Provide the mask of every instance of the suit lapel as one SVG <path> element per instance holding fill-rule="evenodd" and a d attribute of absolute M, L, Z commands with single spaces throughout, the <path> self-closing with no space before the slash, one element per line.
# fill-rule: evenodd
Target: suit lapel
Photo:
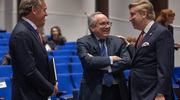
<path fill-rule="evenodd" d="M 46 50 L 44 46 L 40 40 L 36 32 L 32 27 L 30 24 L 25 21 L 21 19 L 20 22 L 21 22 L 30 30 L 32 35 L 37 41 L 40 46 L 43 50 L 43 52 L 47 54 Z"/>
<path fill-rule="evenodd" d="M 94 52 L 92 53 L 97 53 L 97 55 L 101 55 L 101 49 L 99 43 L 99 42 L 93 34 L 91 34 L 89 38 L 91 44 L 92 43 L 93 44 L 93 48 Z"/>
<path fill-rule="evenodd" d="M 132 59 L 132 64 L 134 61 L 134 57 L 135 59 L 141 49 L 142 48 L 142 44 L 145 42 L 146 42 L 150 39 L 153 34 L 155 29 L 156 29 L 158 24 L 155 22 L 149 30 L 145 36 L 142 40 L 139 45 L 135 50 L 135 53 Z M 137 44 L 137 43 L 136 42 L 136 44 Z M 136 45 L 135 44 L 135 46 L 136 46 Z"/>

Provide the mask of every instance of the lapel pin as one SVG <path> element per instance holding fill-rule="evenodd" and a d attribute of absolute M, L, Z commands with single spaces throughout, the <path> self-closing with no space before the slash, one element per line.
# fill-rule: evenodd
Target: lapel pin
<path fill-rule="evenodd" d="M 151 36 L 152 34 L 153 33 L 148 34 Z"/>

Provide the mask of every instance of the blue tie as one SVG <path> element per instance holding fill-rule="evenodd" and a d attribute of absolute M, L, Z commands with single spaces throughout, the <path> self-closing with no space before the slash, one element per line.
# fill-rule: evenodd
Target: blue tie
<path fill-rule="evenodd" d="M 107 72 L 109 71 L 104 71 L 104 81 L 105 85 L 107 85 L 109 87 L 112 85 L 113 81 L 112 75 L 109 73 Z M 101 45 L 101 56 L 107 56 L 106 49 L 104 45 L 104 41 L 106 40 L 103 39 L 98 40 L 100 41 Z"/>

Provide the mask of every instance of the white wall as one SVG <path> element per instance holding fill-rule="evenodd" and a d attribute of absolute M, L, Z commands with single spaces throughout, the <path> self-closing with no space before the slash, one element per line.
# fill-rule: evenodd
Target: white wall
<path fill-rule="evenodd" d="M 137 1 L 135 0 L 109 0 L 109 15 L 110 21 L 112 21 L 113 22 L 111 30 L 111 34 L 114 35 L 121 35 L 125 37 L 127 37 L 131 35 L 138 37 L 136 36 L 138 36 L 140 32 L 138 30 L 134 30 L 130 22 L 129 21 L 129 12 L 128 5 L 132 2 Z"/>
<path fill-rule="evenodd" d="M 5 28 L 4 22 L 5 24 L 4 19 L 4 13 L 5 15 L 4 11 L 5 13 L 4 8 L 4 1 L 6 0 L 0 0 L 0 26 L 2 29 L 6 29 Z"/>
<path fill-rule="evenodd" d="M 46 0 L 47 7 L 48 7 L 47 11 L 48 15 L 45 26 L 44 25 L 45 33 L 46 34 L 50 34 L 50 28 L 57 25 L 58 26 L 61 28 L 62 32 L 62 33 L 67 39 L 67 41 L 76 41 L 77 39 L 78 38 L 83 36 L 87 34 L 87 15 L 86 17 L 85 12 L 89 15 L 95 11 L 95 0 L 54 0 L 54 2 L 51 1 L 53 0 Z"/>

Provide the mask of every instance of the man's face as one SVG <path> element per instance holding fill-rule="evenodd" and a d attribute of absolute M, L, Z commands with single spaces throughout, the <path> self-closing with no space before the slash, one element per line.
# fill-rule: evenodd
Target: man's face
<path fill-rule="evenodd" d="M 45 18 L 47 15 L 46 8 L 47 10 L 46 2 L 45 4 L 44 0 L 42 0 L 41 4 L 42 2 L 42 4 L 40 8 L 38 9 L 36 9 L 36 17 L 37 27 L 43 26 L 45 23 Z"/>
<path fill-rule="evenodd" d="M 95 26 L 90 26 L 91 29 L 95 36 L 96 35 L 98 38 L 103 39 L 104 39 L 108 37 L 110 32 L 110 24 L 108 19 L 105 15 L 101 14 L 97 14 L 99 15 L 95 15 L 95 17 L 97 20 L 97 22 Z"/>
<path fill-rule="evenodd" d="M 133 29 L 143 30 L 144 29 L 143 26 L 143 20 L 145 17 L 145 15 L 143 14 L 139 14 L 141 13 L 137 12 L 135 8 L 137 7 L 132 7 L 130 10 L 130 16 L 129 21 L 133 24 L 131 25 L 135 28 Z"/>

